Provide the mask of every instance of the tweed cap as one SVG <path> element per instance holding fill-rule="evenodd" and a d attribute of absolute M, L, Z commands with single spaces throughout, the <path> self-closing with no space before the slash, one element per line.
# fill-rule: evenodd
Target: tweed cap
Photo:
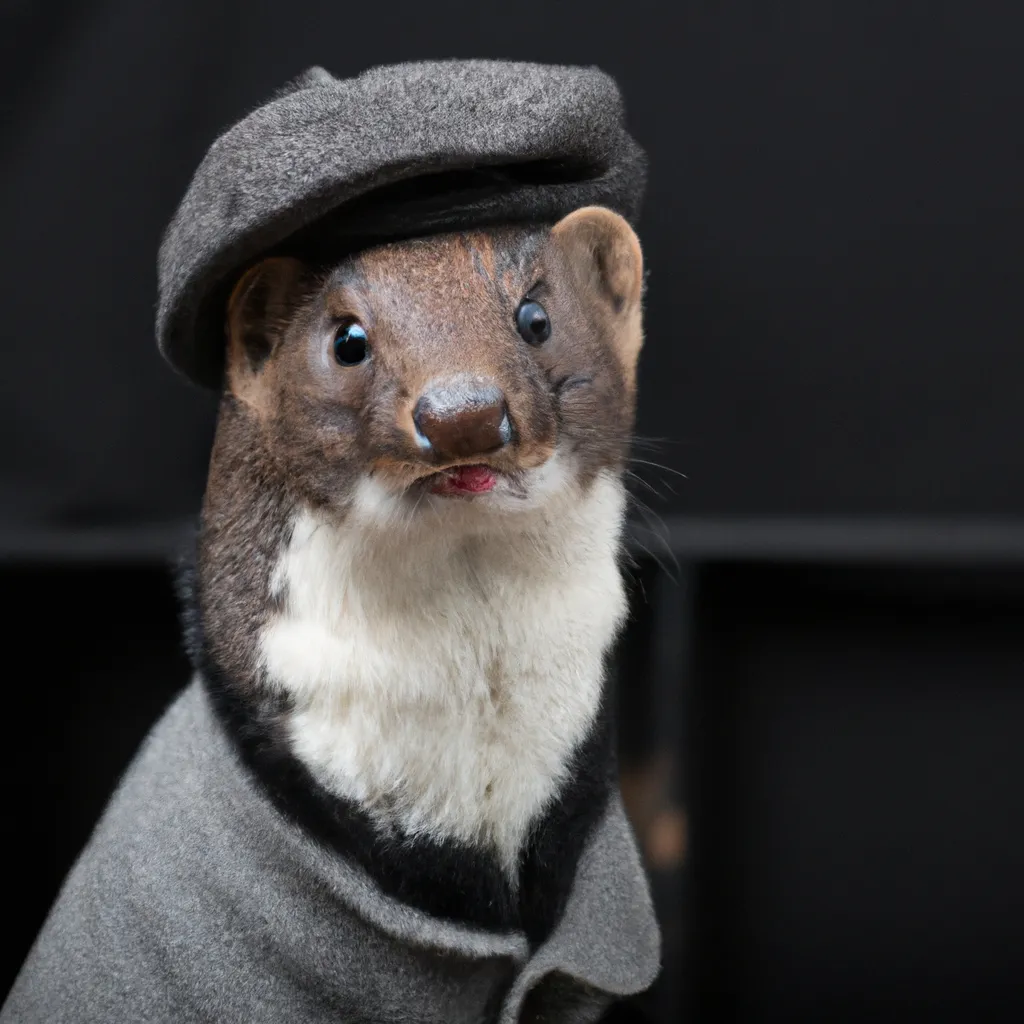
<path fill-rule="evenodd" d="M 268 254 L 291 251 L 328 258 L 398 238 L 505 222 L 552 222 L 582 205 L 603 204 L 636 221 L 647 173 L 644 152 L 626 130 L 622 98 L 614 80 L 596 68 L 475 60 L 454 60 L 379 66 L 351 79 L 337 79 L 320 67 L 311 68 L 225 132 L 209 147 L 166 231 L 159 251 L 159 295 L 156 330 L 160 351 L 175 368 L 198 385 L 220 387 L 224 353 L 224 303 L 243 269 Z"/>

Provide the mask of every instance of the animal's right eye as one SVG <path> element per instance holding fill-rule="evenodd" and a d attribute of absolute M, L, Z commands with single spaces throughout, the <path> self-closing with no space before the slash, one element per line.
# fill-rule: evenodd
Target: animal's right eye
<path fill-rule="evenodd" d="M 340 364 L 346 366 L 356 365 L 364 361 L 369 354 L 368 338 L 365 330 L 359 323 L 350 323 L 341 328 L 335 338 L 334 345 L 334 353 L 336 361 Z"/>

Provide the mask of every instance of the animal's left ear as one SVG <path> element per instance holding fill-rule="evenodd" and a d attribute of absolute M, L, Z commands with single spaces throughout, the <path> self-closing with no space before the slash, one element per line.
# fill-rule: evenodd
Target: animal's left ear
<path fill-rule="evenodd" d="M 602 207 L 586 207 L 575 211 L 558 222 L 552 230 L 552 239 L 565 254 L 577 284 L 589 297 L 602 305 L 604 312 L 616 322 L 615 346 L 628 377 L 632 378 L 642 342 L 643 259 L 639 240 L 628 222 L 621 215 Z"/>

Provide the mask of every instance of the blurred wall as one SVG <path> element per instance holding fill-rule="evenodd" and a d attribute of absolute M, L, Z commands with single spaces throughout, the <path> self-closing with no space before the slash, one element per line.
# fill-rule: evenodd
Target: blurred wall
<path fill-rule="evenodd" d="M 643 364 L 640 434 L 670 439 L 656 458 L 689 475 L 670 506 L 686 513 L 1024 513 L 1024 486 L 1012 442 L 1021 424 L 1020 270 L 1024 253 L 1021 40 L 1024 18 L 1015 2 L 745 2 L 485 4 L 393 2 L 382 6 L 313 2 L 64 0 L 51 4 L 7 0 L 0 15 L 5 126 L 0 174 L 6 372 L 0 378 L 0 423 L 8 443 L 0 471 L 0 538 L 7 549 L 88 526 L 135 528 L 190 514 L 201 492 L 212 408 L 159 364 L 152 338 L 158 239 L 204 150 L 216 134 L 308 64 L 319 62 L 341 75 L 381 62 L 421 57 L 488 56 L 599 64 L 617 76 L 625 92 L 631 126 L 651 155 L 651 180 L 641 231 L 650 266 L 649 344 Z"/>

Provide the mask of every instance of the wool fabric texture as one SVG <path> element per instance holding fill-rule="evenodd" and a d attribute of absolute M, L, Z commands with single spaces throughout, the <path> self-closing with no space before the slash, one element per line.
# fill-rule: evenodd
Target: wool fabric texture
<path fill-rule="evenodd" d="M 331 258 L 375 244 L 418 235 L 504 223 L 552 222 L 584 205 L 605 205 L 633 222 L 638 215 L 647 173 L 644 152 L 625 128 L 623 98 L 613 78 L 595 68 L 479 60 L 451 60 L 381 66 L 349 79 L 337 79 L 321 67 L 311 68 L 225 132 L 209 147 L 164 235 L 158 261 L 159 295 L 156 328 L 159 349 L 173 366 L 198 385 L 219 389 L 223 371 L 224 301 L 241 272 L 258 259 L 281 251 L 312 252 Z"/>
<path fill-rule="evenodd" d="M 596 1021 L 612 999 L 647 989 L 658 971 L 661 944 L 645 876 L 620 801 L 615 797 L 584 849 L 564 914 L 549 938 L 532 952 L 524 934 L 491 932 L 428 916 L 381 893 L 369 877 L 280 814 L 257 781 L 245 770 L 198 679 L 178 698 L 146 740 L 66 882 L 0 1014 L 0 1024 L 109 1024 L 146 1021 L 152 1024 L 335 1024 L 352 1021 L 386 1024 L 509 1024 L 541 1021 L 574 1024 Z"/>

